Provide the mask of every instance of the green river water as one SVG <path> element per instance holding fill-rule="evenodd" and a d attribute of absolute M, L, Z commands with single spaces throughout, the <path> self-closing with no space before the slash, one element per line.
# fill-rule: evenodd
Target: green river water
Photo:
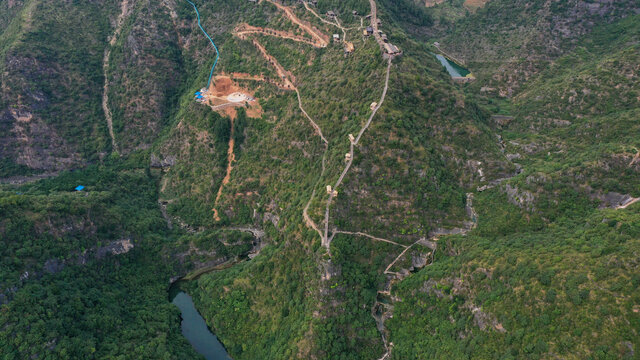
<path fill-rule="evenodd" d="M 172 300 L 172 303 L 180 309 L 181 313 L 181 325 L 182 333 L 196 351 L 202 355 L 208 360 L 231 360 L 223 346 L 212 332 L 208 328 L 205 321 L 196 309 L 190 296 L 183 291 L 179 291 Z"/>

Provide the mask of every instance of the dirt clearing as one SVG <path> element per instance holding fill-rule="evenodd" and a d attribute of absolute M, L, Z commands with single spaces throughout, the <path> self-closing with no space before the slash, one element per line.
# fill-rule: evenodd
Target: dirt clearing
<path fill-rule="evenodd" d="M 490 0 L 465 0 L 464 5 L 465 7 L 471 11 L 475 11 L 480 8 L 484 6 Z"/>
<path fill-rule="evenodd" d="M 258 102 L 253 96 L 253 92 L 239 85 L 234 79 L 253 80 L 264 80 L 259 76 L 253 76 L 245 74 L 238 74 L 224 75 L 215 76 L 207 93 L 203 95 L 209 105 L 214 111 L 218 111 L 225 115 L 235 119 L 237 112 L 236 107 L 247 107 L 247 114 L 249 117 L 256 118 L 261 116 L 262 110 Z"/>

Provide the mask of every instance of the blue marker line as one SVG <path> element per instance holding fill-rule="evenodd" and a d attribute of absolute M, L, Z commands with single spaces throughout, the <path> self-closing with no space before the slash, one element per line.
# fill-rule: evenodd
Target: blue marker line
<path fill-rule="evenodd" d="M 217 64 L 219 57 L 219 53 L 218 49 L 212 39 L 209 35 L 204 29 L 201 25 L 199 12 L 195 4 L 189 0 L 185 0 L 192 5 L 195 10 L 197 15 L 198 25 L 202 31 L 209 40 L 213 46 L 216 51 L 216 58 L 210 72 L 209 81 L 208 79 L 207 89 L 209 88 L 211 80 L 215 67 Z"/>

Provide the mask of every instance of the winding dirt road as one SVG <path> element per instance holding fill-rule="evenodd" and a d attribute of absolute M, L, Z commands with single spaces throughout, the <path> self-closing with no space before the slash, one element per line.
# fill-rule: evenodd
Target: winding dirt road
<path fill-rule="evenodd" d="M 297 96 L 299 109 L 309 121 L 316 132 L 325 144 L 325 151 L 322 161 L 322 172 L 315 186 L 310 199 L 303 210 L 303 217 L 307 226 L 313 228 L 322 238 L 322 233 L 318 227 L 308 214 L 308 209 L 315 195 L 315 188 L 322 177 L 325 170 L 326 153 L 328 146 L 328 141 L 324 136 L 321 129 L 305 110 L 302 104 L 302 100 L 299 91 L 295 85 L 295 76 L 284 68 L 274 57 L 270 55 L 266 49 L 257 39 L 253 38 L 252 42 L 261 53 L 264 58 L 274 67 L 279 78 L 283 84 L 276 83 L 277 86 L 286 90 L 294 90 Z M 301 29 L 309 34 L 316 41 L 314 41 L 282 31 L 272 29 L 255 27 L 247 24 L 241 24 L 234 30 L 234 34 L 240 38 L 245 39 L 252 34 L 259 34 L 284 38 L 304 43 L 316 47 L 326 47 L 328 43 L 328 37 L 310 25 L 304 23 L 295 15 L 291 9 L 285 6 L 271 0 L 267 0 L 283 11 L 292 22 L 298 25 Z M 232 168 L 232 164 L 235 160 L 233 134 L 233 118 L 232 121 L 232 134 L 229 142 L 228 159 L 228 165 L 226 175 L 218 191 L 213 209 L 215 221 L 219 221 L 220 219 L 217 209 L 217 205 L 221 196 L 223 187 L 229 182 Z M 246 76 L 254 80 L 266 80 L 261 76 L 254 76 L 246 74 Z M 212 107 L 213 110 L 219 110 L 225 104 L 218 107 Z"/>
<path fill-rule="evenodd" d="M 321 44 L 324 44 L 320 47 L 327 47 L 329 38 L 311 25 L 306 23 L 301 20 L 294 14 L 292 9 L 277 2 L 278 1 L 268 0 L 267 1 L 273 4 L 285 13 L 289 20 L 300 27 L 314 38 Z"/>
<path fill-rule="evenodd" d="M 277 37 L 303 43 L 319 48 L 326 47 L 326 43 L 312 40 L 299 35 L 295 35 L 291 33 L 285 31 L 277 30 L 269 28 L 264 28 L 256 27 L 246 24 L 242 24 L 235 29 L 234 33 L 241 38 L 251 34 L 258 34 Z"/>

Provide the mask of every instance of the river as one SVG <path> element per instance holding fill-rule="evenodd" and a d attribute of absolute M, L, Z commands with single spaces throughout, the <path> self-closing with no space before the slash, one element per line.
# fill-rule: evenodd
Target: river
<path fill-rule="evenodd" d="M 171 302 L 181 310 L 181 325 L 182 333 L 196 351 L 202 355 L 208 360 L 231 360 L 223 346 L 212 332 L 208 328 L 205 321 L 196 309 L 191 297 L 183 291 L 179 291 Z"/>

